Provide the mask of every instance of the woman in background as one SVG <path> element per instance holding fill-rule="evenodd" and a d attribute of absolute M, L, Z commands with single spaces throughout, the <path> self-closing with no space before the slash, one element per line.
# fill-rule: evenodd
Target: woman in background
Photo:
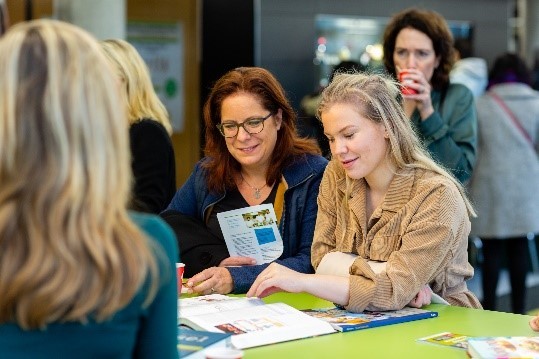
<path fill-rule="evenodd" d="M 134 187 L 134 199 L 131 207 L 137 210 L 158 214 L 166 208 L 176 191 L 175 174 L 175 161 L 174 152 L 171 140 L 172 130 L 167 111 L 155 93 L 147 66 L 135 48 L 127 42 L 119 39 L 111 39 L 102 42 L 102 46 L 107 57 L 114 67 L 121 81 L 124 92 L 122 98 L 125 104 L 127 116 L 130 126 L 129 131 L 132 156 L 132 168 L 135 180 Z"/>
<path fill-rule="evenodd" d="M 407 91 L 403 91 L 404 109 L 420 139 L 425 145 L 433 158 L 447 168 L 464 184 L 471 176 L 475 161 L 477 138 L 477 123 L 473 95 L 463 84 L 449 84 L 449 75 L 454 62 L 454 52 L 452 36 L 444 17 L 433 11 L 414 9 L 407 9 L 395 15 L 386 27 L 383 38 L 384 63 L 388 73 L 406 83 Z"/>
<path fill-rule="evenodd" d="M 100 49 L 99 43 L 84 31 L 70 24 L 49 20 L 38 20 L 13 26 L 0 40 L 0 196 L 0 341 L 0 358 L 177 358 L 177 292 L 175 275 L 176 245 L 172 232 L 158 217 L 127 212 L 127 206 L 131 193 L 130 155 L 124 110 L 119 104 L 117 80 Z"/>
<path fill-rule="evenodd" d="M 512 306 L 513 312 L 523 314 L 526 310 L 525 306 L 526 292 L 526 279 L 529 266 L 529 257 L 528 240 L 534 240 L 539 227 L 539 93 L 531 88 L 531 73 L 524 60 L 515 54 L 507 53 L 497 57 L 489 75 L 489 85 L 487 93 L 478 99 L 477 106 L 479 133 L 478 162 L 470 183 L 470 193 L 478 212 L 478 217 L 472 220 L 472 235 L 481 238 L 483 255 L 482 271 L 483 305 L 485 309 L 496 310 L 496 292 L 500 271 L 506 257 L 510 277 Z"/>

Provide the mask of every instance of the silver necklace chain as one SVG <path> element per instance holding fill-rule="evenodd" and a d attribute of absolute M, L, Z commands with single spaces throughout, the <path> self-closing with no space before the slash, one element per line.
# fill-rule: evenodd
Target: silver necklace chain
<path fill-rule="evenodd" d="M 259 199 L 261 195 L 261 190 L 267 186 L 267 183 L 265 183 L 262 187 L 258 188 L 255 187 L 250 184 L 249 183 L 243 176 L 240 172 L 240 174 L 242 181 L 244 181 L 253 191 L 254 189 L 254 197 L 257 199 Z"/>

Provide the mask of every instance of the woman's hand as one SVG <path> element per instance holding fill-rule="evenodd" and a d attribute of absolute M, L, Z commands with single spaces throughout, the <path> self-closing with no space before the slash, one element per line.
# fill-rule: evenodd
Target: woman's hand
<path fill-rule="evenodd" d="M 406 69 L 407 73 L 403 78 L 403 80 L 411 80 L 406 82 L 406 87 L 416 90 L 418 94 L 403 94 L 404 102 L 404 109 L 409 119 L 416 108 L 420 114 L 421 119 L 424 120 L 434 112 L 431 99 L 431 86 L 429 82 L 421 71 L 417 69 Z"/>
<path fill-rule="evenodd" d="M 242 257 L 239 256 L 235 257 L 230 257 L 226 258 L 220 262 L 219 267 L 233 266 L 254 265 L 256 264 L 256 260 L 252 258 L 248 257 Z"/>
<path fill-rule="evenodd" d="M 420 290 L 414 298 L 409 304 L 408 302 L 408 306 L 416 308 L 420 308 L 425 305 L 427 305 L 431 303 L 431 299 L 432 291 L 429 285 L 424 285 Z"/>
<path fill-rule="evenodd" d="M 529 324 L 532 329 L 539 332 L 539 314 L 536 315 L 538 316 L 536 316 L 530 320 Z"/>
<path fill-rule="evenodd" d="M 284 291 L 296 293 L 304 291 L 303 285 L 306 278 L 307 274 L 300 273 L 276 263 L 272 263 L 263 271 L 259 274 L 246 295 L 248 297 L 256 296 L 261 298 L 280 291 Z"/>
<path fill-rule="evenodd" d="M 202 295 L 215 293 L 224 294 L 229 294 L 233 289 L 233 280 L 229 271 L 223 267 L 213 267 L 206 269 L 189 279 L 186 285 L 188 294 L 196 293 Z"/>

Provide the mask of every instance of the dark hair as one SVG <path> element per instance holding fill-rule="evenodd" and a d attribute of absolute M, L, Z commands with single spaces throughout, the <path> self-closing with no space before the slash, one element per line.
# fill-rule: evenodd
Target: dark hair
<path fill-rule="evenodd" d="M 454 57 L 453 38 L 445 19 L 437 12 L 412 8 L 403 11 L 394 15 L 385 29 L 383 37 L 384 64 L 387 70 L 392 76 L 396 77 L 395 65 L 393 59 L 393 55 L 395 47 L 396 39 L 401 30 L 405 28 L 411 28 L 419 31 L 425 34 L 431 39 L 436 56 L 440 58 L 440 63 L 438 67 L 434 69 L 431 84 L 434 88 L 439 90 L 449 83 L 449 74 L 454 63 Z"/>
<path fill-rule="evenodd" d="M 266 176 L 267 183 L 272 184 L 279 180 L 283 169 L 296 155 L 308 153 L 319 154 L 320 150 L 314 140 L 299 137 L 296 131 L 296 114 L 285 95 L 285 91 L 275 77 L 267 70 L 257 67 L 241 67 L 230 71 L 224 75 L 215 83 L 203 108 L 203 114 L 206 132 L 205 137 L 206 141 L 204 152 L 208 160 L 204 162 L 204 166 L 212 175 L 207 177 L 207 184 L 210 191 L 214 192 L 235 188 L 234 175 L 239 173 L 241 166 L 228 151 L 225 139 L 215 126 L 221 122 L 221 110 L 222 102 L 228 97 L 239 92 L 245 92 L 255 95 L 260 101 L 263 107 L 273 114 L 277 113 L 280 108 L 282 112 L 282 123 L 277 135 L 277 140 Z"/>
<path fill-rule="evenodd" d="M 519 55 L 512 53 L 504 53 L 496 58 L 494 64 L 489 73 L 489 83 L 488 88 L 494 85 L 502 83 L 523 83 L 529 85 L 532 83 L 532 77 L 531 72 L 523 59 Z"/>
<path fill-rule="evenodd" d="M 360 72 L 365 70 L 365 67 L 359 63 L 355 61 L 348 60 L 346 61 L 342 61 L 334 67 L 331 74 L 329 79 L 329 83 L 333 80 L 334 76 L 339 73 L 351 73 Z"/>
<path fill-rule="evenodd" d="M 454 47 L 462 59 L 472 57 L 473 55 L 473 48 L 472 44 L 470 40 L 466 38 L 456 38 L 454 42 Z"/>

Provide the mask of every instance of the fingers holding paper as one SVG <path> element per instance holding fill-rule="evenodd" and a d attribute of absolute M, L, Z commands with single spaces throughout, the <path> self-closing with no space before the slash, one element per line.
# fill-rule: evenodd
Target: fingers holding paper
<path fill-rule="evenodd" d="M 234 256 L 226 258 L 220 262 L 219 267 L 232 266 L 254 265 L 256 264 L 256 260 L 252 258 L 248 257 L 238 256 Z"/>

